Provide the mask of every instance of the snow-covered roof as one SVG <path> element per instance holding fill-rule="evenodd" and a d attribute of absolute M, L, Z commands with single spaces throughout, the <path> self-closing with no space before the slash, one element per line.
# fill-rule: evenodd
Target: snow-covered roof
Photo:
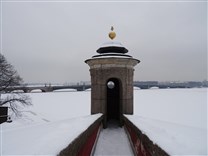
<path fill-rule="evenodd" d="M 97 55 L 93 56 L 92 59 L 101 58 L 132 58 L 132 56 L 123 54 L 113 53 L 115 52 L 111 52 L 109 53 L 104 53 Z"/>
<path fill-rule="evenodd" d="M 101 48 L 106 47 L 113 47 L 111 46 L 116 47 L 124 47 L 120 42 L 112 41 L 108 41 L 110 42 L 106 42 L 101 45 Z"/>

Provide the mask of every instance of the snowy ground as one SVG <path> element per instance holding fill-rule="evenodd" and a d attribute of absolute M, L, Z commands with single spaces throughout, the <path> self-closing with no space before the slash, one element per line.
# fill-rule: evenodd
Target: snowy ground
<path fill-rule="evenodd" d="M 63 148 L 68 146 L 70 142 L 71 142 L 79 135 L 89 127 L 89 125 L 93 123 L 97 118 L 101 116 L 101 114 L 96 114 L 98 115 L 86 116 L 80 117 L 72 119 L 68 119 L 41 124 L 36 124 L 29 126 L 22 127 L 9 129 L 5 130 L 3 128 L 2 137 L 2 154 L 5 155 L 57 155 Z"/>
<path fill-rule="evenodd" d="M 97 156 L 101 155 L 105 156 L 116 155 L 134 156 L 132 149 L 127 135 L 124 129 L 113 123 L 111 124 L 108 123 L 108 128 L 106 129 L 102 129 L 99 136 L 95 150 L 94 155 Z"/>
<path fill-rule="evenodd" d="M 23 114 L 22 118 L 17 118 L 11 123 L 5 123 L 0 126 L 1 137 L 0 140 L 0 155 L 16 155 L 31 154 L 29 155 L 42 154 L 55 155 L 63 148 L 79 133 L 100 116 L 90 116 L 90 91 L 80 92 L 71 92 L 37 93 L 30 93 L 34 106 L 25 108 Z M 185 155 L 193 154 L 197 155 L 202 154 L 207 154 L 207 89 L 152 89 L 148 90 L 134 90 L 134 116 L 128 116 L 134 123 L 156 143 L 169 152 L 167 153 L 178 155 Z"/>
<path fill-rule="evenodd" d="M 134 112 L 135 116 L 126 116 L 135 124 L 145 133 L 149 136 L 151 140 L 159 145 L 171 155 L 207 155 L 208 151 L 207 146 L 208 133 L 207 128 L 208 123 L 207 116 L 207 97 L 208 93 L 206 88 L 199 89 L 163 89 L 141 90 L 135 90 L 134 105 L 135 107 Z"/>
<path fill-rule="evenodd" d="M 29 94 L 32 99 L 33 107 L 28 107 L 23 110 L 23 115 L 21 118 L 17 118 L 11 123 L 6 123 L 1 125 L 1 138 L 0 155 L 56 155 L 83 131 L 101 115 L 90 116 L 90 92 L 74 92 L 70 91 L 70 92 L 39 93 L 31 93 Z"/>
<path fill-rule="evenodd" d="M 207 145 L 206 137 L 207 133 L 206 129 L 202 129 L 194 127 L 186 126 L 169 122 L 162 121 L 160 120 L 156 120 L 139 116 L 133 116 L 127 115 L 126 117 L 138 127 L 142 130 L 142 132 L 146 134 L 153 142 L 157 144 L 163 149 L 168 152 L 168 154 L 176 156 L 177 155 L 206 155 Z"/>
<path fill-rule="evenodd" d="M 196 89 L 161 89 L 139 90 L 135 90 L 134 93 L 134 114 L 137 115 L 144 117 L 166 121 L 175 123 L 194 127 L 203 128 L 203 129 L 207 128 L 207 99 L 208 93 L 206 88 L 199 89 L 195 88 Z"/>

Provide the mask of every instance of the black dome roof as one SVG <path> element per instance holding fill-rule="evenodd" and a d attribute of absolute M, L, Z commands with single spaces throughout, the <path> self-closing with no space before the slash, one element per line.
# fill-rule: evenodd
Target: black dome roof
<path fill-rule="evenodd" d="M 106 53 L 122 53 L 123 54 L 128 52 L 128 50 L 124 47 L 118 47 L 113 46 L 109 47 L 102 47 L 97 50 L 97 52 L 101 54 Z"/>
<path fill-rule="evenodd" d="M 128 50 L 124 47 L 123 47 L 121 43 L 117 42 L 108 42 L 104 44 L 97 50 L 97 53 L 101 54 L 106 53 L 117 53 L 124 54 L 128 52 Z"/>

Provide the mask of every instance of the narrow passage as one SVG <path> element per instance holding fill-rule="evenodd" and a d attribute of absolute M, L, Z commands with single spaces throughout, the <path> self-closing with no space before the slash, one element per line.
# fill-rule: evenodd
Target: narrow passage
<path fill-rule="evenodd" d="M 99 136 L 98 141 L 96 146 L 94 155 L 96 156 L 103 155 L 115 155 L 132 156 L 134 155 L 132 149 L 127 135 L 124 129 L 115 125 L 108 125 L 108 128 L 104 129 L 102 129 Z"/>

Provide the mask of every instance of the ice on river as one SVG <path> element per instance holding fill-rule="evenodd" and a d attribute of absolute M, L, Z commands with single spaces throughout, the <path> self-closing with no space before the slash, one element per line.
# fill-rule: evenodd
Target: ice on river
<path fill-rule="evenodd" d="M 12 123 L 5 123 L 0 125 L 0 155 L 17 155 L 17 154 L 21 155 L 25 154 L 30 155 L 41 154 L 56 155 L 62 147 L 71 142 L 71 138 L 75 137 L 85 129 L 79 126 L 91 124 L 98 116 L 92 120 L 90 114 L 90 91 L 78 92 L 70 92 L 37 93 L 29 93 L 32 99 L 33 106 L 24 108 L 22 111 L 23 115 L 21 118 L 14 118 Z M 207 88 L 201 88 L 199 89 L 159 89 L 137 90 L 134 91 L 134 116 L 130 117 L 133 122 L 156 143 L 166 150 L 168 153 L 177 155 L 182 153 L 188 155 L 193 154 L 197 155 L 202 154 L 207 155 Z M 44 148 L 44 145 L 48 145 L 48 148 Z"/>

